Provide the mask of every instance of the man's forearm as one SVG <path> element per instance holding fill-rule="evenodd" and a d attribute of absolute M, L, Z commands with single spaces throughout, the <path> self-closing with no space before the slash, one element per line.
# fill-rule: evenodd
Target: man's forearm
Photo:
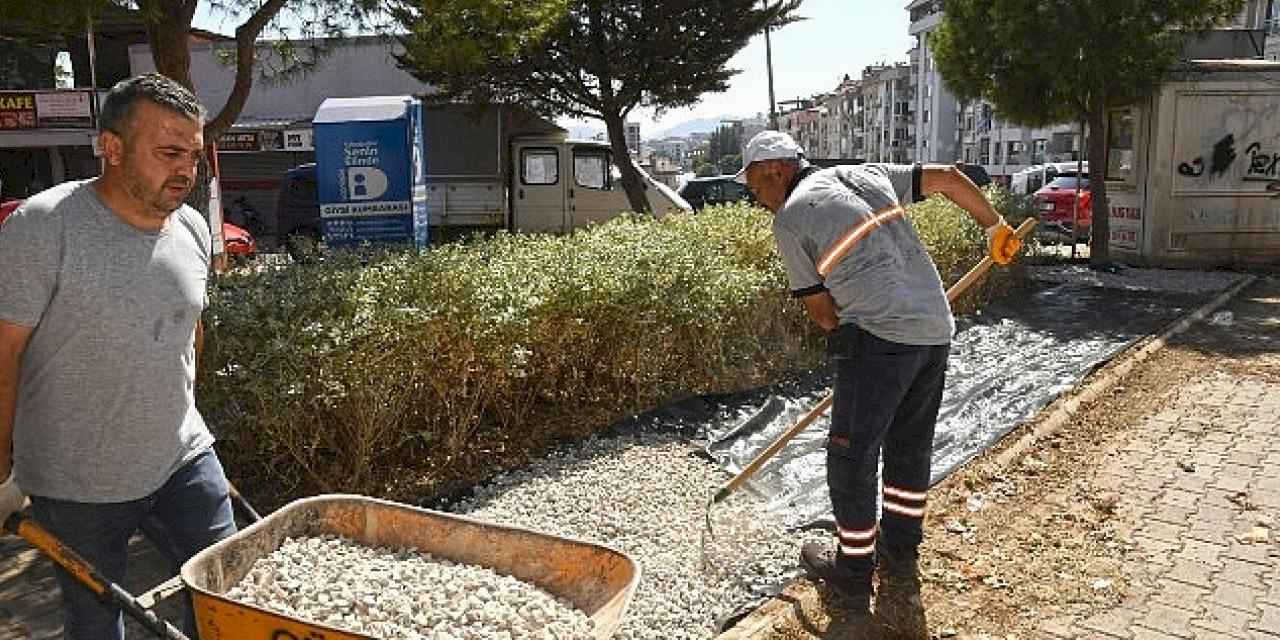
<path fill-rule="evenodd" d="M 837 328 L 839 324 L 838 312 L 834 301 L 827 290 L 801 298 L 808 315 L 812 321 L 825 331 L 830 332 Z"/>
<path fill-rule="evenodd" d="M 12 452 L 13 430 L 16 402 L 19 358 L 8 354 L 0 354 L 0 482 L 7 478 L 10 472 L 12 464 Z"/>

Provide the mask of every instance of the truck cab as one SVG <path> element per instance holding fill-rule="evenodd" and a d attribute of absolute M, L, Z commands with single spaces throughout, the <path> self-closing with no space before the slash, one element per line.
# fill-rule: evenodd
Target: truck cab
<path fill-rule="evenodd" d="M 612 218 L 631 209 L 621 182 L 620 173 L 613 162 L 610 145 L 599 141 L 569 140 L 546 136 L 518 139 L 513 142 L 510 192 L 512 228 L 517 231 L 536 232 L 563 232 Z M 656 218 L 673 211 L 692 211 L 690 205 L 668 187 L 656 181 L 637 168 L 642 178 L 649 207 Z"/>

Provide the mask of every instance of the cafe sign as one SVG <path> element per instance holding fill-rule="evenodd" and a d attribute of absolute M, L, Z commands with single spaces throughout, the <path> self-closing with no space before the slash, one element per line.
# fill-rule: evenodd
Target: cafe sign
<path fill-rule="evenodd" d="M 89 129 L 94 127 L 91 91 L 0 91 L 0 130 L 64 129 L 68 128 Z"/>
<path fill-rule="evenodd" d="M 30 92 L 0 92 L 0 130 L 20 130 L 37 128 L 37 116 L 35 94 Z"/>

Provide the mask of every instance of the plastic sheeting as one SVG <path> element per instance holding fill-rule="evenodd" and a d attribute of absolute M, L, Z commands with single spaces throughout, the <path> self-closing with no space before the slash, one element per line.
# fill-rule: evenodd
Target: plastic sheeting
<path fill-rule="evenodd" d="M 1121 291 L 1069 284 L 1042 285 L 987 308 L 982 314 L 963 320 L 952 347 L 946 387 L 934 443 L 933 480 L 934 484 L 986 449 L 1134 342 L 1162 328 L 1200 302 L 1203 297 L 1180 294 Z M 829 522 L 831 509 L 825 481 L 825 440 L 829 421 L 825 415 L 774 457 L 743 487 L 765 501 L 767 508 L 793 528 Z M 765 397 L 736 403 L 738 414 L 710 427 L 706 452 L 726 470 L 735 474 L 826 395 L 831 381 L 828 377 L 801 388 L 774 390 Z"/>

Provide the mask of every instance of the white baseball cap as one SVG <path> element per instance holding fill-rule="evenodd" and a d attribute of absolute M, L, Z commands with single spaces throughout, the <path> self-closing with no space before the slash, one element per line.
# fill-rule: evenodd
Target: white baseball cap
<path fill-rule="evenodd" d="M 735 182 L 746 184 L 745 174 L 748 168 L 753 162 L 782 159 L 799 159 L 803 161 L 804 151 L 789 134 L 767 130 L 756 135 L 747 143 L 743 155 L 743 167 L 734 177 Z"/>

